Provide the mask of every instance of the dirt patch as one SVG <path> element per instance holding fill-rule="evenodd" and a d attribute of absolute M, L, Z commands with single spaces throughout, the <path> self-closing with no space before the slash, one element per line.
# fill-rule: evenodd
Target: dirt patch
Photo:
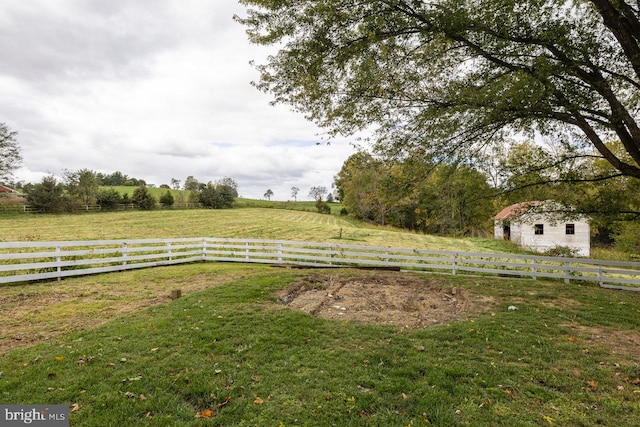
<path fill-rule="evenodd" d="M 292 309 L 306 312 L 314 316 L 327 319 L 339 319 L 398 326 L 402 328 L 422 328 L 472 317 L 488 310 L 491 304 L 488 297 L 482 299 L 470 298 L 467 290 L 461 287 L 444 286 L 435 278 L 425 278 L 403 273 L 394 273 L 383 272 L 350 277 L 327 275 L 313 275 L 278 292 L 276 296 L 279 301 Z"/>
<path fill-rule="evenodd" d="M 616 355 L 630 361 L 637 362 L 637 357 L 640 352 L 640 332 L 627 330 L 614 330 L 598 327 L 570 324 L 565 324 L 561 325 L 571 329 L 576 336 L 582 339 L 585 343 L 593 345 L 603 345 L 610 348 L 612 355 Z"/>

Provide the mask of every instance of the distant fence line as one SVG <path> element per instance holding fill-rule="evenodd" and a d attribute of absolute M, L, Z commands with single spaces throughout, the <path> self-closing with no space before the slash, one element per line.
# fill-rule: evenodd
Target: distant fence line
<path fill-rule="evenodd" d="M 515 277 L 535 279 L 560 279 L 567 283 L 571 281 L 592 281 L 606 288 L 640 291 L 640 262 L 603 261 L 590 259 L 487 253 L 443 251 L 280 240 L 213 238 L 199 238 L 38 242 L 0 242 L 0 284 L 42 280 L 160 266 L 206 261 L 281 264 L 316 267 L 384 267 L 420 272 L 432 272 L 500 277 Z"/>
<path fill-rule="evenodd" d="M 113 208 L 107 209 L 103 209 L 101 205 L 84 205 L 74 206 L 71 210 L 74 212 L 92 212 L 106 210 L 118 211 L 127 210 L 134 210 L 138 209 L 138 206 L 134 204 L 116 204 Z M 0 204 L 0 212 L 12 212 L 35 213 L 42 213 L 43 211 L 30 205 L 16 204 L 6 204 L 4 205 Z M 201 203 L 175 203 L 170 206 L 166 206 L 161 203 L 157 203 L 155 208 L 160 209 L 186 209 L 201 208 L 205 205 Z"/>

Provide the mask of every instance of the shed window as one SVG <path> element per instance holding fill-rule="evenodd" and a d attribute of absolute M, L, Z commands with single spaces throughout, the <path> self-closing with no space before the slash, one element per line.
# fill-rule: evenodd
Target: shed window
<path fill-rule="evenodd" d="M 534 229 L 535 236 L 536 235 L 543 235 L 544 233 L 544 225 L 542 224 L 535 224 Z"/>
<path fill-rule="evenodd" d="M 575 233 L 575 224 L 571 223 L 567 224 L 566 225 L 566 234 L 569 235 L 574 235 Z"/>

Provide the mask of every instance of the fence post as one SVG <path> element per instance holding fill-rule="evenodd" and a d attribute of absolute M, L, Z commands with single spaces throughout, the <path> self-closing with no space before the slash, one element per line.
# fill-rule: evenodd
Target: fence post
<path fill-rule="evenodd" d="M 168 260 L 171 261 L 172 259 L 172 248 L 171 243 L 169 240 L 167 243 L 167 248 Z"/>
<path fill-rule="evenodd" d="M 206 261 L 206 238 L 203 237 L 202 240 L 202 260 L 205 261 Z"/>
<path fill-rule="evenodd" d="M 565 261 L 565 275 L 564 282 L 565 284 L 569 284 L 570 282 L 570 263 L 567 261 Z"/>
<path fill-rule="evenodd" d="M 278 255 L 278 262 L 281 262 L 282 260 L 282 243 L 278 243 L 278 249 L 277 253 Z"/>
<path fill-rule="evenodd" d="M 602 286 L 603 284 L 603 277 L 602 264 L 598 264 L 598 280 L 599 286 Z"/>
<path fill-rule="evenodd" d="M 123 260 L 122 265 L 125 266 L 127 265 L 127 259 L 126 261 L 127 255 L 127 243 L 125 242 L 123 242 L 122 247 L 122 256 Z"/>
<path fill-rule="evenodd" d="M 329 265 L 332 266 L 333 264 L 332 260 L 333 256 L 333 245 L 330 245 L 329 248 Z M 342 232 L 342 229 L 341 230 Z"/>
<path fill-rule="evenodd" d="M 249 245 L 249 243 L 247 240 L 245 243 L 245 259 L 248 263 L 250 259 Z"/>
<path fill-rule="evenodd" d="M 452 263 L 452 275 L 456 275 L 456 271 L 457 255 L 459 254 L 455 253 L 453 254 Z"/>
<path fill-rule="evenodd" d="M 61 247 L 60 246 L 56 246 L 56 250 L 55 251 L 58 255 L 56 256 L 57 268 L 58 277 L 57 278 L 58 281 L 61 281 L 61 267 L 60 265 L 61 259 L 60 255 L 59 255 L 61 251 Z"/>
<path fill-rule="evenodd" d="M 535 259 L 532 259 L 532 278 L 533 280 L 537 280 L 537 264 Z"/>

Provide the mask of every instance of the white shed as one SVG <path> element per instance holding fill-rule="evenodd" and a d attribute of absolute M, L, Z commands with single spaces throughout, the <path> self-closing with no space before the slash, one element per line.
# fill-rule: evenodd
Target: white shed
<path fill-rule="evenodd" d="M 505 208 L 494 217 L 494 238 L 508 240 L 525 248 L 540 252 L 559 246 L 571 248 L 577 255 L 588 257 L 590 253 L 590 226 L 587 218 L 582 215 L 567 215 L 566 209 L 556 202 L 549 201 L 543 202 L 534 201 L 515 204 Z"/>

